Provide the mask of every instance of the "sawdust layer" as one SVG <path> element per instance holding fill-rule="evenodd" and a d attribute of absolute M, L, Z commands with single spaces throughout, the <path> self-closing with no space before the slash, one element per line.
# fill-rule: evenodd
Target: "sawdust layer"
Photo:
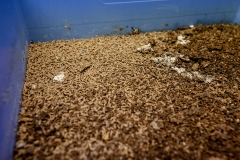
<path fill-rule="evenodd" d="M 174 31 L 143 33 L 133 35 L 97 37 L 86 39 L 37 43 L 30 45 L 26 78 L 22 94 L 22 104 L 21 111 L 19 116 L 17 138 L 14 151 L 14 159 L 106 159 L 187 159 L 206 159 L 211 160 L 240 159 L 240 44 L 240 27 L 232 24 L 201 26 L 190 28 L 182 28 Z M 175 66 L 185 68 L 190 72 L 197 71 L 203 75 L 211 75 L 215 79 L 210 83 L 206 83 L 200 80 L 182 76 L 167 66 L 153 62 L 151 58 L 160 56 L 167 53 L 178 53 L 188 57 L 184 59 L 178 59 Z M 154 52 L 144 53 L 137 52 L 137 48 L 149 43 L 153 46 Z M 179 35 L 183 35 L 188 43 L 184 44 L 177 43 Z M 56 75 L 62 75 L 62 81 L 53 80 Z"/>

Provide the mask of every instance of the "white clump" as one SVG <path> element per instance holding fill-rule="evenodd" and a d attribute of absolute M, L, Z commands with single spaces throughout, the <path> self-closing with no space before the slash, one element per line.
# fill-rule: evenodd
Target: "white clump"
<path fill-rule="evenodd" d="M 184 77 L 187 77 L 191 79 L 193 78 L 192 74 L 189 72 L 187 72 L 185 68 L 180 68 L 182 67 L 178 68 L 180 67 L 170 67 L 179 74 L 180 74 Z"/>
<path fill-rule="evenodd" d="M 193 28 L 194 28 L 194 25 L 191 25 L 188 27 Z"/>
<path fill-rule="evenodd" d="M 152 57 L 151 59 L 156 63 L 162 63 L 162 64 L 167 66 L 171 66 L 176 62 L 177 58 L 175 57 L 173 57 L 165 55 L 164 57 Z"/>
<path fill-rule="evenodd" d="M 195 71 L 194 73 L 193 71 L 194 76 L 199 79 L 202 80 L 204 80 L 205 76 L 201 75 L 199 72 Z"/>
<path fill-rule="evenodd" d="M 146 51 L 152 51 L 153 53 L 154 50 L 151 46 L 150 42 L 149 44 L 142 46 L 138 48 L 137 47 L 137 51 L 141 51 L 139 52 Z"/>
<path fill-rule="evenodd" d="M 54 81 L 63 82 L 64 80 L 64 72 L 60 72 L 60 74 L 54 77 L 53 80 Z"/>
<path fill-rule="evenodd" d="M 205 78 L 205 83 L 209 83 L 213 81 L 214 79 L 214 77 L 210 75 L 207 75 Z"/>
<path fill-rule="evenodd" d="M 178 58 L 180 58 L 186 61 L 190 61 L 191 60 L 187 57 L 179 53 L 166 53 L 160 57 L 153 57 L 150 59 L 156 63 L 161 63 L 161 64 L 166 66 L 171 67 L 171 69 L 175 71 L 179 74 L 184 77 L 187 77 L 191 79 L 196 79 L 206 82 L 204 83 L 209 83 L 213 81 L 214 79 L 214 77 L 210 75 L 203 75 L 196 71 L 192 72 L 190 72 L 186 71 L 186 68 L 178 67 L 175 66 L 175 62 L 176 62 Z M 169 56 L 170 55 L 172 56 Z"/>
<path fill-rule="evenodd" d="M 186 71 L 186 69 L 184 68 L 172 67 L 172 69 L 178 73 L 179 74 L 180 74 Z"/>
<path fill-rule="evenodd" d="M 184 77 L 189 77 L 187 78 L 193 79 L 193 77 L 191 73 L 189 72 L 183 72 L 181 75 Z"/>
<path fill-rule="evenodd" d="M 198 72 L 197 71 L 193 72 L 193 74 L 196 78 L 201 80 L 205 82 L 205 83 L 209 83 L 213 81 L 214 78 L 212 76 L 208 75 L 202 75 Z"/>
<path fill-rule="evenodd" d="M 180 41 L 184 41 L 185 37 L 181 35 L 180 35 L 176 38 Z"/>
<path fill-rule="evenodd" d="M 185 40 L 185 36 L 180 35 L 176 38 L 178 39 L 177 43 L 180 44 L 184 45 L 185 44 L 189 43 L 190 41 L 189 40 Z"/>
<path fill-rule="evenodd" d="M 187 77 L 191 79 L 194 79 L 192 78 L 197 79 L 203 81 L 206 83 L 208 83 L 212 82 L 214 78 L 212 76 L 208 75 L 203 75 L 196 71 L 192 72 L 187 72 L 185 68 L 171 67 L 171 68 L 179 74 L 183 76 L 183 77 Z"/>
<path fill-rule="evenodd" d="M 32 84 L 32 89 L 36 89 L 36 85 L 34 84 Z"/>
<path fill-rule="evenodd" d="M 59 58 L 57 55 L 56 57 L 57 61 Z"/>

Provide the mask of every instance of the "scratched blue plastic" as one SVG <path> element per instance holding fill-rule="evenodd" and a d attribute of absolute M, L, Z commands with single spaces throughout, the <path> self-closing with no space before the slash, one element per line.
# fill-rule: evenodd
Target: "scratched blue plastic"
<path fill-rule="evenodd" d="M 21 6 L 29 31 L 31 40 L 36 41 L 49 41 L 57 39 L 86 38 L 92 37 L 98 35 L 104 35 L 125 34 L 131 32 L 131 26 L 138 27 L 144 32 L 149 31 L 154 31 L 162 29 L 174 29 L 180 27 L 200 24 L 223 23 L 233 22 L 236 16 L 236 15 L 240 1 L 232 0 L 150 0 L 70 0 L 62 0 L 58 1 L 54 0 L 30 0 L 21 0 Z M 66 25 L 70 25 L 72 29 L 69 30 L 63 27 Z M 123 26 L 124 30 L 119 30 L 119 26 Z"/>
<path fill-rule="evenodd" d="M 17 123 L 17 119 L 20 108 L 21 93 L 26 69 L 27 48 L 26 47 L 30 40 L 35 41 L 50 41 L 60 39 L 85 38 L 93 37 L 97 35 L 108 35 L 125 34 L 131 32 L 131 27 L 137 27 L 143 32 L 174 29 L 185 26 L 202 24 L 225 23 L 231 22 L 240 24 L 240 1 L 236 0 L 1 0 L 0 3 L 0 160 L 12 159 Z M 70 25 L 70 29 L 65 28 L 66 25 Z M 120 26 L 125 28 L 122 31 Z"/>
<path fill-rule="evenodd" d="M 21 95 L 22 87 L 25 75 L 26 67 L 26 61 L 27 53 L 26 48 L 28 37 L 25 23 L 22 16 L 18 3 L 13 0 L 2 0 L 0 3 L 0 160 L 12 159 L 13 147 L 15 140 L 15 132 L 19 110 L 19 103 L 21 99 Z"/>

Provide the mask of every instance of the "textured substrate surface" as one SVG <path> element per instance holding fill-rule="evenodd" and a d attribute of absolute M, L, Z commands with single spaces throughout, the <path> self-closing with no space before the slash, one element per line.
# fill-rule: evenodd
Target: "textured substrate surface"
<path fill-rule="evenodd" d="M 240 159 L 240 27 L 235 25 L 223 25 L 199 26 L 192 28 L 185 28 L 173 31 L 145 33 L 144 34 L 94 38 L 66 41 L 59 41 L 31 44 L 29 48 L 28 67 L 23 92 L 22 108 L 19 116 L 17 138 L 14 154 L 14 159 L 120 159 L 206 159 L 213 160 Z M 154 51 L 138 52 L 137 48 L 148 44 L 150 40 Z M 177 56 L 173 64 L 166 64 L 164 58 L 169 57 L 173 58 Z M 162 57 L 160 62 L 153 61 L 153 57 Z M 211 80 L 206 80 L 207 74 Z M 179 59 L 179 55 L 185 56 Z"/>

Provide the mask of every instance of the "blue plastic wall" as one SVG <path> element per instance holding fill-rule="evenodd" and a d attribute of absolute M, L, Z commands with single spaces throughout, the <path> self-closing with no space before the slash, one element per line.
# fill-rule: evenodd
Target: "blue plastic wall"
<path fill-rule="evenodd" d="M 240 0 L 1 0 L 0 3 L 0 160 L 12 159 L 13 149 L 14 144 L 18 113 L 20 108 L 21 94 L 26 69 L 27 47 L 29 40 L 35 41 L 48 41 L 60 39 L 85 38 L 93 37 L 97 35 L 108 35 L 125 34 L 131 32 L 131 27 L 137 27 L 144 32 L 148 31 L 165 30 L 173 29 L 185 26 L 202 24 L 225 23 L 231 22 L 240 24 Z M 65 26 L 70 25 L 70 30 Z"/>
<path fill-rule="evenodd" d="M 27 51 L 26 52 L 27 40 L 28 42 L 26 27 L 18 5 L 14 0 L 1 0 L 0 3 L 0 160 L 12 159 L 12 155 L 15 138 L 16 127 L 19 110 L 19 103 L 21 99 L 21 93 L 25 75 Z"/>
<path fill-rule="evenodd" d="M 238 23 L 236 24 L 240 25 L 240 4 L 238 7 L 238 11 L 237 12 L 234 20 L 233 23 Z"/>
<path fill-rule="evenodd" d="M 149 31 L 153 31 L 161 29 L 167 30 L 185 26 L 201 24 L 224 23 L 234 22 L 240 1 L 238 0 L 159 0 L 21 0 L 21 6 L 30 35 L 30 39 L 34 41 L 49 41 L 57 39 L 86 38 L 92 37 L 98 35 L 104 35 L 125 34 L 131 32 L 131 27 L 139 27 L 144 32 Z M 64 28 L 65 25 L 70 25 L 71 30 Z M 118 29 L 120 26 L 124 26 L 123 30 Z"/>

